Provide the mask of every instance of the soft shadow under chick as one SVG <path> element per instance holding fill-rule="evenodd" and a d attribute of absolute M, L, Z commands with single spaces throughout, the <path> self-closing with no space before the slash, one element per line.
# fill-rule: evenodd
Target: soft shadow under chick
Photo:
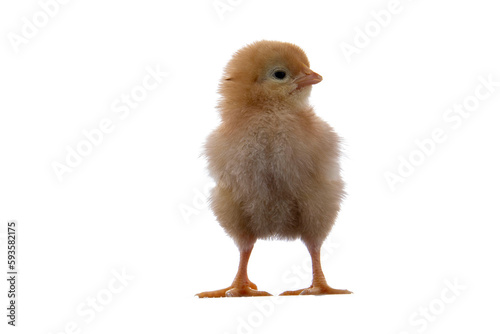
<path fill-rule="evenodd" d="M 240 251 L 240 262 L 237 274 L 231 286 L 220 290 L 198 293 L 198 297 L 266 296 L 271 294 L 259 290 L 247 277 L 247 264 L 256 239 L 301 239 L 307 247 L 312 258 L 313 278 L 311 287 L 294 291 L 286 291 L 281 295 L 298 295 L 345 294 L 351 291 L 334 289 L 327 285 L 320 263 L 320 248 L 331 229 L 337 216 L 343 195 L 343 185 L 339 171 L 339 138 L 328 124 L 316 116 L 308 101 L 312 85 L 320 82 L 323 78 L 309 68 L 309 62 L 303 50 L 293 44 L 273 41 L 260 41 L 246 46 L 237 52 L 227 65 L 219 90 L 222 97 L 218 106 L 221 116 L 221 125 L 208 137 L 205 148 L 209 171 L 217 183 L 211 195 L 211 207 L 223 228 L 234 240 Z"/>

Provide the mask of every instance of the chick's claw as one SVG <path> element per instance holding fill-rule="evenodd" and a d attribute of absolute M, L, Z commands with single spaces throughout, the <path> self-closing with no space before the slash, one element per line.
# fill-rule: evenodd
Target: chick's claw
<path fill-rule="evenodd" d="M 313 287 L 305 289 L 299 294 L 302 295 L 320 295 L 341 294 L 352 294 L 352 292 L 348 290 L 340 289 L 335 289 L 328 286 L 324 287 L 325 286 L 319 286 L 317 287 Z"/>
<path fill-rule="evenodd" d="M 232 287 L 228 287 L 223 289 L 211 291 L 203 292 L 197 294 L 194 296 L 198 296 L 200 298 L 214 298 L 225 297 L 228 290 L 232 289 Z"/>
<path fill-rule="evenodd" d="M 308 288 L 303 288 L 305 289 L 294 290 L 286 291 L 280 294 L 280 296 L 295 295 L 300 295 L 303 291 L 307 289 Z"/>
<path fill-rule="evenodd" d="M 200 293 L 195 295 L 201 298 L 209 298 L 230 297 L 240 297 L 263 296 L 273 296 L 267 292 L 257 290 L 257 286 L 251 282 L 250 284 L 241 286 L 231 286 L 227 288 L 223 289 L 205 292 Z"/>
<path fill-rule="evenodd" d="M 237 287 L 239 288 L 234 288 L 229 290 L 225 292 L 226 297 L 243 297 L 262 296 L 272 296 L 270 293 L 263 291 L 256 290 L 249 287 Z"/>
<path fill-rule="evenodd" d="M 342 294 L 352 294 L 352 292 L 348 290 L 338 289 L 331 288 L 331 287 L 325 284 L 326 285 L 322 285 L 312 286 L 308 288 L 290 291 L 286 291 L 280 294 L 280 296 L 293 295 L 319 295 Z"/>

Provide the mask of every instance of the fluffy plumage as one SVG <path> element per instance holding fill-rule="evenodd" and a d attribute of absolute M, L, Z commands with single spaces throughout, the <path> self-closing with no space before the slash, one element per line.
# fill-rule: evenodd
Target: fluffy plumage
<path fill-rule="evenodd" d="M 321 82 L 321 76 L 309 69 L 309 62 L 303 50 L 293 44 L 270 41 L 260 41 L 249 45 L 238 51 L 227 65 L 219 90 L 222 97 L 218 106 L 221 116 L 221 125 L 208 137 L 205 148 L 209 171 L 216 182 L 211 198 L 211 206 L 221 226 L 234 240 L 241 252 L 240 270 L 230 288 L 197 294 L 201 297 L 264 295 L 268 294 L 258 290 L 246 277 L 246 263 L 256 239 L 302 239 L 313 256 L 313 268 L 315 263 L 314 254 L 318 257 L 316 267 L 321 271 L 319 260 L 319 249 L 333 226 L 343 195 L 343 184 L 339 172 L 339 138 L 330 126 L 316 115 L 308 102 L 312 84 Z M 328 287 L 325 280 L 323 287 L 314 294 L 333 293 L 348 293 L 348 290 L 336 290 Z M 285 294 L 313 294 L 314 280 L 311 288 Z"/>

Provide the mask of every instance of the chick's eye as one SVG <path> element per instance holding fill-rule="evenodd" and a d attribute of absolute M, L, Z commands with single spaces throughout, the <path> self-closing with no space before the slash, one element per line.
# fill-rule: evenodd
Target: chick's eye
<path fill-rule="evenodd" d="M 281 70 L 278 70 L 273 73 L 273 75 L 274 77 L 280 80 L 283 80 L 286 76 L 286 72 Z"/>

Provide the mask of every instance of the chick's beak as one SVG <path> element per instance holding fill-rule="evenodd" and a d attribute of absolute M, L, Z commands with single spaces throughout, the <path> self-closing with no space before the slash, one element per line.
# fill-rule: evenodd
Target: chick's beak
<path fill-rule="evenodd" d="M 303 73 L 305 74 L 297 78 L 297 79 L 293 82 L 297 84 L 297 88 L 295 89 L 299 89 L 304 87 L 310 85 L 316 84 L 322 81 L 322 76 L 315 72 L 309 69 Z"/>

